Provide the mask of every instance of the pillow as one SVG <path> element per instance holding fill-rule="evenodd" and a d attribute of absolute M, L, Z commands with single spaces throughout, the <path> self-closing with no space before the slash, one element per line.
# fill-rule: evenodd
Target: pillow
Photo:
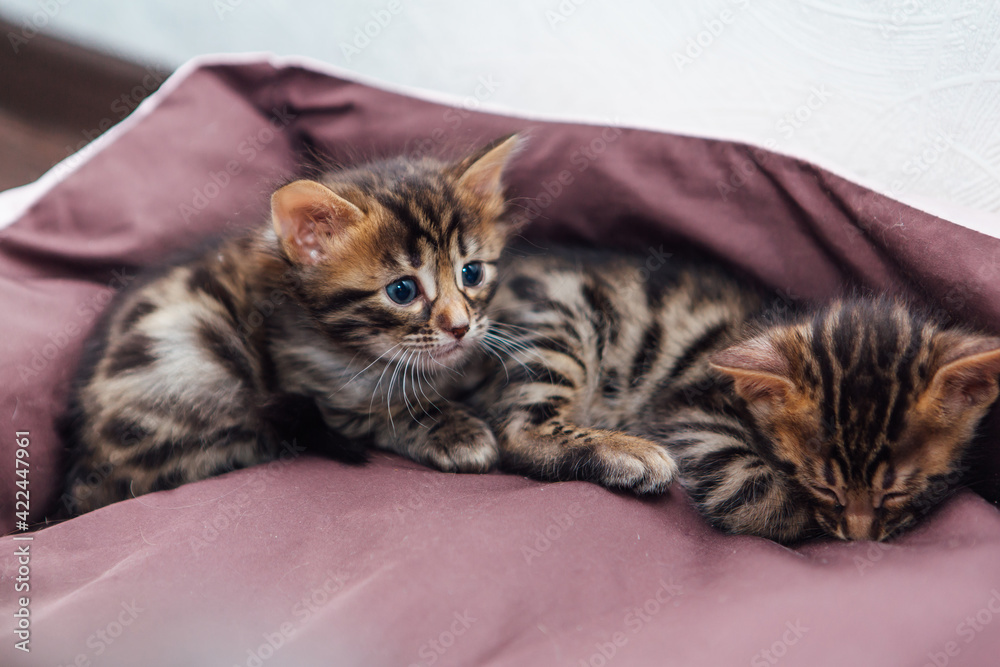
<path fill-rule="evenodd" d="M 589 665 L 736 664 L 936 664 L 960 655 L 965 664 L 986 664 L 1000 652 L 1000 633 L 983 631 L 1000 607 L 1000 514 L 982 499 L 963 491 L 927 523 L 892 544 L 809 544 L 793 550 L 756 538 L 723 536 L 702 522 L 678 488 L 656 499 L 639 499 L 580 482 L 544 484 L 509 475 L 448 475 L 381 452 L 362 468 L 293 453 L 282 460 L 116 504 L 32 534 L 30 540 L 2 539 L 3 586 L 28 576 L 31 590 L 0 596 L 0 616 L 21 624 L 20 609 L 29 609 L 31 655 L 18 651 L 10 634 L 0 645 L 1 664 L 79 664 L 370 665 L 393 664 Z M 316 153 L 338 164 L 397 154 L 450 154 L 511 131 L 529 129 L 530 141 L 509 172 L 511 203 L 537 243 L 557 238 L 646 251 L 651 259 L 695 244 L 752 272 L 788 301 L 827 298 L 851 283 L 927 301 L 948 317 L 1000 330 L 999 241 L 914 210 L 806 163 L 745 145 L 622 128 L 537 122 L 449 107 L 363 85 L 290 62 L 207 63 L 185 67 L 84 157 L 43 180 L 36 199 L 0 238 L 0 302 L 8 320 L 0 356 L 2 418 L 0 522 L 5 533 L 15 529 L 15 450 L 29 451 L 30 522 L 59 504 L 63 451 L 52 429 L 87 334 L 116 290 L 132 284 L 139 269 L 212 235 L 261 223 L 274 185 L 313 164 Z M 994 445 L 974 468 L 980 491 L 997 498 L 1000 454 Z M 997 410 L 983 428 L 983 444 L 996 444 Z"/>

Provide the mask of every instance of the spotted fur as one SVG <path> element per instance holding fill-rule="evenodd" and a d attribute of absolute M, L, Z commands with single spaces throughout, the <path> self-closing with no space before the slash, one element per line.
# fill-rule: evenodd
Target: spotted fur
<path fill-rule="evenodd" d="M 272 222 L 244 237 L 225 240 L 189 261 L 164 269 L 121 297 L 92 341 L 63 425 L 71 456 L 64 506 L 71 513 L 84 512 L 127 497 L 164 489 L 294 453 L 305 442 L 347 459 L 363 459 L 365 441 L 445 470 L 479 472 L 489 469 L 498 457 L 491 429 L 462 405 L 448 400 L 448 389 L 486 330 L 485 307 L 495 291 L 496 262 L 512 229 L 505 216 L 501 174 L 517 145 L 517 137 L 506 137 L 451 165 L 431 159 L 394 159 L 286 185 L 272 196 Z M 402 281 L 412 281 L 416 297 L 404 304 L 394 302 L 387 287 Z M 465 276 L 474 274 L 482 278 L 474 285 Z"/>
<path fill-rule="evenodd" d="M 944 325 L 899 301 L 871 298 L 847 299 L 798 313 L 715 265 L 701 261 L 655 258 L 661 268 L 650 271 L 646 258 L 596 253 L 559 253 L 513 257 L 505 263 L 501 285 L 488 311 L 493 323 L 486 339 L 506 353 L 503 364 L 474 397 L 497 432 L 503 468 L 547 480 L 588 480 L 641 493 L 660 493 L 678 476 L 697 507 L 712 524 L 728 532 L 763 536 L 788 543 L 822 533 L 845 539 L 883 539 L 913 524 L 958 482 L 962 456 L 982 416 L 997 396 L 1000 339 Z"/>

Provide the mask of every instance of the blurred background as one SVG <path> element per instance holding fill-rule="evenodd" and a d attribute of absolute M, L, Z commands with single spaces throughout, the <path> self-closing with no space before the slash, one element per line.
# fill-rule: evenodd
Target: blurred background
<path fill-rule="evenodd" d="M 171 2 L 100 0 L 2 0 L 0 14 L 0 190 L 27 183 L 120 120 L 186 60 L 203 54 L 261 51 L 312 58 L 379 85 L 462 104 L 534 117 L 581 120 L 746 141 L 810 160 L 904 202 L 994 234 L 1000 202 L 1000 3 L 984 0 L 673 0 L 669 3 L 646 0 L 507 0 L 503 3 L 480 0 L 354 0 L 331 3 L 314 0 L 177 0 Z"/>

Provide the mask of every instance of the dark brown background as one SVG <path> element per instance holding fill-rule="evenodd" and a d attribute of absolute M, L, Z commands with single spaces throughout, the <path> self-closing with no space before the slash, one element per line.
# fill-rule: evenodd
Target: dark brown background
<path fill-rule="evenodd" d="M 16 54 L 7 36 L 11 32 L 19 34 L 20 27 L 0 19 L 0 129 L 0 191 L 34 181 L 56 163 L 80 148 L 82 143 L 93 139 L 109 121 L 118 122 L 123 109 L 131 108 L 159 86 L 154 81 L 166 78 L 167 72 L 161 69 L 152 69 L 42 34 L 35 35 L 25 44 L 19 44 Z M 152 71 L 155 78 L 147 78 Z"/>

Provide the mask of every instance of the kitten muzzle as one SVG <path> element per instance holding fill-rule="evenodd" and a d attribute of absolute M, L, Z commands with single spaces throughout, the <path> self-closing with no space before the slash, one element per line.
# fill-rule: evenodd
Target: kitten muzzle
<path fill-rule="evenodd" d="M 467 347 L 459 339 L 455 341 L 441 346 L 431 352 L 431 356 L 438 362 L 443 362 L 453 360 L 465 354 Z"/>
<path fill-rule="evenodd" d="M 849 497 L 844 513 L 843 525 L 842 529 L 846 540 L 878 540 L 877 522 L 875 510 L 870 500 L 856 497 Z"/>

